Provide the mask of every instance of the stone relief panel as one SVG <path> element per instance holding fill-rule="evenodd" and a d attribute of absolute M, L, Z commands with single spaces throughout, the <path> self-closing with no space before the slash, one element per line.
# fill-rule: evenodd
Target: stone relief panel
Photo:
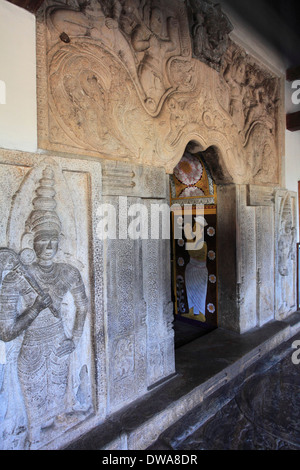
<path fill-rule="evenodd" d="M 227 16 L 223 13 L 219 4 L 214 4 L 208 0 L 188 0 L 187 4 L 188 6 L 189 21 L 193 44 L 193 56 L 215 69 L 219 70 L 222 64 L 223 57 L 227 50 L 229 37 L 229 33 L 234 29 Z"/>
<path fill-rule="evenodd" d="M 189 0 L 187 5 L 179 0 L 99 0 L 60 2 L 53 0 L 46 0 L 37 15 L 38 98 L 39 146 L 44 149 L 96 156 L 101 158 L 125 161 L 165 168 L 168 173 L 172 172 L 190 141 L 196 142 L 202 152 L 213 146 L 219 151 L 224 183 L 280 183 L 281 144 L 284 127 L 279 117 L 281 90 L 281 79 L 265 68 L 230 39 L 231 24 L 219 7 L 206 0 Z"/>
<path fill-rule="evenodd" d="M 276 268 L 275 275 L 276 297 L 276 310 L 278 319 L 284 318 L 290 313 L 296 310 L 296 237 L 297 217 L 296 206 L 297 208 L 296 193 L 280 189 L 275 194 L 275 264 Z"/>
<path fill-rule="evenodd" d="M 104 239 L 105 293 L 106 331 L 106 341 L 109 360 L 107 375 L 109 413 L 113 413 L 147 392 L 148 387 L 174 373 L 174 333 L 172 328 L 173 316 L 173 305 L 171 301 L 171 278 L 169 260 L 169 240 L 151 239 L 152 203 L 156 207 L 163 203 L 168 210 L 163 213 L 169 220 L 169 201 L 165 171 L 162 169 L 135 165 L 123 162 L 104 161 L 102 165 L 103 169 L 103 201 L 112 212 L 117 221 L 114 238 Z M 134 235 L 130 232 L 134 225 Z"/>
<path fill-rule="evenodd" d="M 231 117 L 233 123 L 238 134 L 239 146 L 247 157 L 247 163 L 245 169 L 245 175 L 248 181 L 255 183 L 268 182 L 272 183 L 279 182 L 279 170 L 280 132 L 278 125 L 278 116 L 280 101 L 280 80 L 259 65 L 240 47 L 230 41 L 220 72 L 217 90 L 218 101 Z"/>
<path fill-rule="evenodd" d="M 56 448 L 57 439 L 62 444 L 66 430 L 70 432 L 70 438 L 75 427 L 83 426 L 100 413 L 104 419 L 105 407 L 105 394 L 99 398 L 96 390 L 93 331 L 99 334 L 99 346 L 96 352 L 101 363 L 98 372 L 105 385 L 103 352 L 101 342 L 101 320 L 94 311 L 101 312 L 101 273 L 96 271 L 94 285 L 91 275 L 93 250 L 95 250 L 92 215 L 99 198 L 96 194 L 93 204 L 90 199 L 95 190 L 101 192 L 101 187 L 97 182 L 96 171 L 101 167 L 96 163 L 90 164 L 53 158 L 19 154 L 14 160 L 10 152 L 5 152 L 1 157 L 0 171 L 1 187 L 6 188 L 1 201 L 0 296 L 0 436 L 1 448 L 14 450 L 48 448 Z M 91 172 L 95 171 L 92 179 Z"/>
<path fill-rule="evenodd" d="M 40 43 L 39 55 L 40 61 L 46 68 L 46 75 L 40 74 L 43 81 L 42 100 L 48 101 L 49 111 L 44 114 L 41 135 L 41 145 L 65 148 L 69 146 L 90 152 L 94 152 L 117 158 L 136 158 L 140 150 L 145 152 L 145 141 L 152 139 L 153 117 L 158 115 L 167 97 L 176 90 L 183 91 L 191 91 L 194 87 L 191 59 L 191 51 L 188 28 L 181 1 L 167 2 L 144 0 L 116 0 L 111 2 L 92 0 L 88 2 L 73 2 L 69 4 L 49 2 L 38 18 Z M 47 97 L 43 97 L 47 87 Z M 143 139 L 139 136 L 143 130 Z"/>

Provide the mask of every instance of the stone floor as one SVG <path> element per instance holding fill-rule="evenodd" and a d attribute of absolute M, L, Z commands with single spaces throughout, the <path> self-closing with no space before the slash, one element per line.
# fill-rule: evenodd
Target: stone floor
<path fill-rule="evenodd" d="M 163 433 L 149 449 L 156 450 L 300 450 L 300 364 L 292 363 L 292 354 L 296 351 L 290 347 L 294 340 L 300 340 L 299 333 L 260 360 L 234 380 L 222 387 Z"/>
<path fill-rule="evenodd" d="M 300 449 L 300 365 L 294 365 L 291 358 L 295 351 L 292 347 L 293 342 L 300 339 L 300 311 L 283 321 L 274 321 L 260 328 L 241 335 L 226 331 L 219 328 L 176 349 L 176 375 L 164 383 L 149 391 L 145 396 L 113 415 L 106 421 L 68 446 L 66 450 L 140 450 L 257 449 Z"/>

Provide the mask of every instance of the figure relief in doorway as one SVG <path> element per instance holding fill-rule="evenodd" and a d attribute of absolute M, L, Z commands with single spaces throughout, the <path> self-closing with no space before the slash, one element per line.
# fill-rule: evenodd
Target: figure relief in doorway
<path fill-rule="evenodd" d="M 185 224 L 184 230 L 187 241 L 187 250 L 190 256 L 190 259 L 186 266 L 185 273 L 185 280 L 189 313 L 191 315 L 199 316 L 200 321 L 205 322 L 207 289 L 208 281 L 208 271 L 206 263 L 207 257 L 207 245 L 204 239 L 204 227 L 208 225 L 204 217 L 202 216 L 196 216 L 194 220 L 193 227 L 190 223 Z"/>
<path fill-rule="evenodd" d="M 68 262 L 56 262 L 55 258 L 58 252 L 61 238 L 68 238 L 68 233 L 62 234 L 62 223 L 56 209 L 54 172 L 49 164 L 43 170 L 32 201 L 32 209 L 25 223 L 24 232 L 20 240 L 24 247 L 19 253 L 10 248 L 0 248 L 0 340 L 6 344 L 7 357 L 3 362 L 2 384 L 0 393 L 1 409 L 4 413 L 3 420 L 0 424 L 3 441 L 8 428 L 15 419 L 15 432 L 18 427 L 16 423 L 21 409 L 20 402 L 24 404 L 25 415 L 22 428 L 23 432 L 27 429 L 22 448 L 34 449 L 52 439 L 62 430 L 91 410 L 91 400 L 89 368 L 85 363 L 77 363 L 74 354 L 81 340 L 88 311 L 88 299 L 84 282 L 79 269 Z M 14 406 L 19 403 L 19 407 L 12 417 L 11 394 L 15 394 Z M 76 394 L 71 391 L 70 380 L 78 385 Z M 16 393 L 20 388 L 20 398 Z"/>

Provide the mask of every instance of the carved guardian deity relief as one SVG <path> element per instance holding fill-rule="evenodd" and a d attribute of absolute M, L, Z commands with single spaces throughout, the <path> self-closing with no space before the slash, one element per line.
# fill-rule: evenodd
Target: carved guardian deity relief
<path fill-rule="evenodd" d="M 90 223 L 88 206 L 86 206 L 88 185 L 87 174 L 79 171 L 63 171 L 53 160 L 47 160 L 28 171 L 12 200 L 6 228 L 7 244 L 0 249 L 0 366 L 1 370 L 0 403 L 0 440 L 2 449 L 37 449 L 55 445 L 55 440 L 95 414 L 93 362 L 91 327 L 91 306 L 93 302 L 90 285 L 88 240 Z M 82 217 L 78 221 L 78 210 Z M 1 165 L 1 173 L 6 165 Z"/>

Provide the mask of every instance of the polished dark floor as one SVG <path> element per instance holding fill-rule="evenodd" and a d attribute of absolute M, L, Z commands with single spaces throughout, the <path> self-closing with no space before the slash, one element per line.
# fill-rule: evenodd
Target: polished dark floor
<path fill-rule="evenodd" d="M 175 348 L 176 349 L 186 344 L 209 333 L 211 331 L 200 326 L 195 326 L 190 324 L 190 323 L 178 320 L 174 320 Z"/>
<path fill-rule="evenodd" d="M 73 442 L 64 450 L 99 450 L 103 449 L 146 450 L 195 450 L 300 449 L 299 411 L 300 407 L 300 364 L 293 364 L 292 356 L 295 351 L 292 346 L 294 341 L 300 340 L 300 311 L 281 321 L 274 321 L 241 335 L 218 328 L 175 349 L 176 373 L 150 389 L 144 396 L 113 414 L 107 420 Z M 185 328 L 180 331 L 180 341 L 186 341 L 183 336 L 196 333 Z"/>
<path fill-rule="evenodd" d="M 259 361 L 248 370 L 240 374 L 238 378 L 223 387 L 202 403 L 188 415 L 163 433 L 151 449 L 198 450 L 300 450 L 300 364 L 294 364 L 292 358 L 298 352 L 292 346 L 295 341 L 300 339 L 299 334 Z"/>

